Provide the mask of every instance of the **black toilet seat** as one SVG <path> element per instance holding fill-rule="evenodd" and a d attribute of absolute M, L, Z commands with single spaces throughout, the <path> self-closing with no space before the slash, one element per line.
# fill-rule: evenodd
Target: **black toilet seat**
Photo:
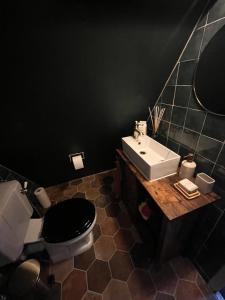
<path fill-rule="evenodd" d="M 83 233 L 87 231 L 90 226 L 92 225 L 95 219 L 95 206 L 89 201 L 83 198 L 72 198 L 59 203 L 50 208 L 45 215 L 44 219 L 44 223 L 42 233 L 44 240 L 49 243 L 60 243 L 68 241 L 73 239 L 79 236 Z"/>

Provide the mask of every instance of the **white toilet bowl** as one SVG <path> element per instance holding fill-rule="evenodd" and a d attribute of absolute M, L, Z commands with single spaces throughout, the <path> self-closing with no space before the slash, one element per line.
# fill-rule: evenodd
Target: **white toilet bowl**
<path fill-rule="evenodd" d="M 0 266 L 17 260 L 22 253 L 24 244 L 28 247 L 34 245 L 40 250 L 43 245 L 49 254 L 50 258 L 53 262 L 58 262 L 80 254 L 89 249 L 93 243 L 93 237 L 92 230 L 96 222 L 96 209 L 92 202 L 82 198 L 72 198 L 56 204 L 49 208 L 43 219 L 31 219 L 33 210 L 25 194 L 21 193 L 21 186 L 19 182 L 14 180 L 9 182 L 0 183 L 0 230 L 2 240 L 0 244 Z"/>

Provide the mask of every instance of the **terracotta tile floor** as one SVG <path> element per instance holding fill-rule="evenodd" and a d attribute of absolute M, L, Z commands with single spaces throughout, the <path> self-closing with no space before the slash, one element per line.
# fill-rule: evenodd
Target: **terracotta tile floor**
<path fill-rule="evenodd" d="M 94 229 L 94 244 L 92 248 L 79 256 L 63 262 L 49 266 L 49 274 L 55 274 L 56 284 L 51 299 L 58 300 L 161 300 L 194 300 L 213 299 L 211 292 L 191 262 L 187 258 L 177 257 L 159 268 L 154 267 L 147 251 L 129 217 L 123 204 L 115 199 L 113 195 L 113 170 L 106 172 L 71 181 L 67 183 L 52 187 L 47 188 L 47 192 L 53 202 L 62 201 L 70 197 L 84 197 L 92 201 L 95 205 L 97 209 L 97 222 Z"/>

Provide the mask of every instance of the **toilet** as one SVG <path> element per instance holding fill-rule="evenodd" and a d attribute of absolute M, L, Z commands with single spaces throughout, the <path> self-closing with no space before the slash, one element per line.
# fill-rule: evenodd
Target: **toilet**
<path fill-rule="evenodd" d="M 89 201 L 83 198 L 69 199 L 50 207 L 43 218 L 36 219 L 32 219 L 33 209 L 27 197 L 23 192 L 20 183 L 15 180 L 0 183 L 0 234 L 1 238 L 0 249 L 0 267 L 17 260 L 23 252 L 24 246 L 30 246 L 40 244 L 46 249 L 53 263 L 59 262 L 87 251 L 93 245 L 93 235 L 92 230 L 96 222 L 96 213 L 95 206 Z"/>

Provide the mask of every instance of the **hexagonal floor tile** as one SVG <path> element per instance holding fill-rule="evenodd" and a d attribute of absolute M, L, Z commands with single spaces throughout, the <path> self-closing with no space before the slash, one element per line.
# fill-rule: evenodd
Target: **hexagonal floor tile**
<path fill-rule="evenodd" d="M 96 188 L 100 188 L 104 183 L 103 183 L 102 179 L 100 179 L 98 175 L 96 175 L 94 180 L 92 181 L 91 186 Z"/>
<path fill-rule="evenodd" d="M 115 246 L 112 238 L 108 236 L 100 236 L 100 238 L 95 242 L 94 246 L 96 258 L 104 261 L 108 261 L 112 256 L 115 251 Z"/>
<path fill-rule="evenodd" d="M 105 219 L 107 217 L 106 212 L 104 208 L 100 208 L 98 207 L 96 208 L 97 218 L 96 223 L 99 224 L 101 224 Z"/>
<path fill-rule="evenodd" d="M 130 228 L 132 227 L 132 223 L 129 215 L 127 215 L 129 214 L 123 211 L 122 213 L 122 211 L 118 214 L 117 219 L 119 224 L 121 228 Z"/>
<path fill-rule="evenodd" d="M 74 193 L 73 198 L 85 198 L 85 196 L 86 198 L 85 193 L 84 193 L 79 192 L 75 194 Z"/>
<path fill-rule="evenodd" d="M 90 183 L 89 182 L 85 182 L 81 181 L 83 182 L 78 185 L 77 186 L 78 192 L 82 192 L 82 193 L 86 192 L 87 189 L 90 188 Z"/>
<path fill-rule="evenodd" d="M 155 299 L 156 300 L 174 300 L 176 299 L 172 296 L 167 294 L 161 293 L 157 293 L 157 295 Z M 194 300 L 193 298 L 192 300 Z"/>
<path fill-rule="evenodd" d="M 91 175 L 83 177 L 82 176 L 82 181 L 85 182 L 93 182 L 95 179 L 95 174 Z"/>
<path fill-rule="evenodd" d="M 98 188 L 89 187 L 89 188 L 85 190 L 87 191 L 85 191 L 87 199 L 93 200 L 97 199 L 100 195 L 99 189 Z"/>
<path fill-rule="evenodd" d="M 67 260 L 54 264 L 50 265 L 50 273 L 54 275 L 55 277 L 56 282 L 60 282 L 62 283 L 72 271 L 73 269 L 73 258 L 72 258 L 68 260 Z"/>
<path fill-rule="evenodd" d="M 128 288 L 125 282 L 117 281 L 119 280 L 112 279 L 106 289 L 103 294 L 103 300 L 131 300 L 131 296 L 129 292 Z"/>
<path fill-rule="evenodd" d="M 171 264 L 179 278 L 184 279 L 186 279 L 194 282 L 196 280 L 198 272 L 194 266 L 188 258 L 183 257 L 179 256 L 181 257 L 177 257 L 171 260 Z"/>
<path fill-rule="evenodd" d="M 91 247 L 90 249 L 83 253 L 79 255 L 74 257 L 74 267 L 78 269 L 87 270 L 88 268 L 95 259 L 94 247 Z"/>
<path fill-rule="evenodd" d="M 107 215 L 111 217 L 115 217 L 119 214 L 120 210 L 120 208 L 118 204 L 116 203 L 112 203 L 110 204 L 105 208 Z"/>
<path fill-rule="evenodd" d="M 132 264 L 131 259 L 128 253 L 120 251 L 117 251 L 110 260 L 109 262 L 112 275 L 113 278 L 126 281 L 128 278 L 133 269 L 133 265 Z"/>
<path fill-rule="evenodd" d="M 108 195 L 111 194 L 112 190 L 112 189 L 111 185 L 103 185 L 102 187 L 101 185 L 100 192 L 100 193 L 104 195 Z"/>
<path fill-rule="evenodd" d="M 151 268 L 150 272 L 153 280 L 158 291 L 159 291 L 173 295 L 173 294 L 175 290 L 178 278 L 169 264 L 168 262 L 160 267 L 156 267 Z"/>
<path fill-rule="evenodd" d="M 111 197 L 110 197 L 107 195 L 100 195 L 100 196 L 96 198 L 95 203 L 97 207 L 105 208 L 107 205 L 111 203 Z"/>
<path fill-rule="evenodd" d="M 100 237 L 101 233 L 100 227 L 99 224 L 95 224 L 93 230 L 92 229 L 93 234 L 94 242 Z"/>
<path fill-rule="evenodd" d="M 74 295 L 76 295 L 76 299 L 79 300 L 81 300 L 85 293 L 87 289 L 86 275 L 84 271 L 78 270 L 73 270 L 64 282 L 62 288 L 62 300 L 70 300 L 74 299 Z"/>
<path fill-rule="evenodd" d="M 132 234 L 129 230 L 121 229 L 115 234 L 114 239 L 117 249 L 127 251 L 129 251 L 133 244 L 134 244 L 134 240 Z"/>
<path fill-rule="evenodd" d="M 104 222 L 100 223 L 102 224 L 100 225 L 102 234 L 106 235 L 110 235 L 112 236 L 118 231 L 119 227 L 116 219 L 111 217 L 107 217 L 109 218 L 106 218 Z"/>
<path fill-rule="evenodd" d="M 70 186 L 71 185 L 80 185 L 78 184 L 82 183 L 82 179 L 78 178 L 80 179 L 76 179 L 69 181 Z"/>
<path fill-rule="evenodd" d="M 146 271 L 142 270 L 135 269 L 129 278 L 128 282 L 128 286 L 130 290 L 133 300 L 150 300 L 155 298 L 155 291 L 153 283 L 149 275 Z"/>
<path fill-rule="evenodd" d="M 111 278 L 111 274 L 109 268 L 108 263 L 103 261 L 97 260 L 91 265 L 87 272 L 88 285 L 88 289 L 95 292 L 102 293 L 105 289 L 107 285 Z"/>
<path fill-rule="evenodd" d="M 64 190 L 63 195 L 68 198 L 72 198 L 73 195 L 77 193 L 77 186 L 75 185 L 70 185 Z"/>
<path fill-rule="evenodd" d="M 133 264 L 134 262 L 135 267 L 139 268 L 148 269 L 152 260 L 150 257 L 151 253 L 151 251 L 149 251 L 147 246 L 143 243 L 135 243 L 130 252 L 130 254 L 132 258 Z"/>
<path fill-rule="evenodd" d="M 205 298 L 199 289 L 194 283 L 184 280 L 179 280 L 178 285 L 176 291 L 176 300 L 191 300 L 189 299 L 198 300 L 204 300 Z"/>
<path fill-rule="evenodd" d="M 87 292 L 83 298 L 81 299 L 84 300 L 102 300 L 102 296 L 103 295 L 92 292 Z"/>

